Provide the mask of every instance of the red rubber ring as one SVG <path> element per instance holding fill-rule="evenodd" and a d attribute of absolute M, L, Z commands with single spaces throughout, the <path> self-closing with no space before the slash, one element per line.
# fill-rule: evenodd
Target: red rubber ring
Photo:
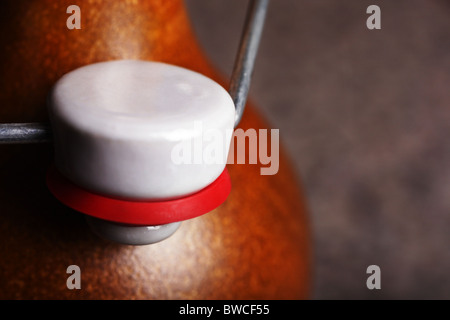
<path fill-rule="evenodd" d="M 218 178 L 211 184 L 198 192 L 188 196 L 172 200 L 162 201 L 134 201 L 109 198 L 86 190 L 72 183 L 59 172 L 55 166 L 51 166 L 47 172 L 46 182 L 51 193 L 61 202 L 71 208 L 82 213 L 105 220 L 121 223 L 137 225 L 159 225 L 182 221 L 203 215 L 213 210 L 223 203 L 227 198 L 231 190 L 231 180 L 226 168 Z"/>

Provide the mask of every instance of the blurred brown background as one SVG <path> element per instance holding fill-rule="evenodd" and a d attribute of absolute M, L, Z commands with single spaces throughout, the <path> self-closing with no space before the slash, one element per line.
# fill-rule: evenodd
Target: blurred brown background
<path fill-rule="evenodd" d="M 274 128 L 279 128 L 281 138 L 295 164 L 309 203 L 314 245 L 314 299 L 450 299 L 450 1 L 444 0 L 272 0 L 252 82 L 251 96 Z M 200 41 L 214 64 L 227 76 L 231 73 L 248 2 L 241 0 L 187 0 L 189 11 Z M 381 267 L 381 290 L 367 290 L 366 285 L 366 269 L 371 263 Z M 366 29 L 366 8 L 372 4 L 380 5 L 382 30 Z"/>

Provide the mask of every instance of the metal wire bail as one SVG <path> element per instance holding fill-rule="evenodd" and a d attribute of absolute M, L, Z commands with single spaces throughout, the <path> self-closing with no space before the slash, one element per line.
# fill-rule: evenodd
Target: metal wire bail
<path fill-rule="evenodd" d="M 232 98 L 235 105 L 236 111 L 235 127 L 238 125 L 243 115 L 249 91 L 251 78 L 258 49 L 268 8 L 269 0 L 250 0 L 243 31 L 230 82 L 229 89 L 229 93 Z M 51 142 L 52 138 L 52 133 L 50 125 L 46 123 L 7 123 L 5 124 L 0 124 L 0 144 L 15 144 Z"/>

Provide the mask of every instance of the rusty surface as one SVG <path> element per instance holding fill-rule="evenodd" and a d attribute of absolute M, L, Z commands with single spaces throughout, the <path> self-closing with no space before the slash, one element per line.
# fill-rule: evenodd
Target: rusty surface
<path fill-rule="evenodd" d="M 172 238 L 154 245 L 138 247 L 116 245 L 102 240 L 91 233 L 82 215 L 63 206 L 50 195 L 44 183 L 45 172 L 52 158 L 51 146 L 40 145 L 0 146 L 0 298 L 5 299 L 290 299 L 307 298 L 310 286 L 310 246 L 305 206 L 289 165 L 283 153 L 280 158 L 280 172 L 274 176 L 260 176 L 260 165 L 229 165 L 234 189 L 225 204 L 207 215 L 185 222 Z M 46 119 L 45 95 L 57 79 L 74 68 L 93 62 L 124 58 L 163 61 L 194 70 L 221 81 L 201 51 L 194 37 L 182 1 L 76 1 L 82 12 L 82 30 L 66 29 L 66 9 L 74 1 L 39 1 L 3 1 L 0 16 L 0 42 L 4 48 L 0 53 L 3 63 L 1 67 L 0 122 L 42 121 Z M 66 289 L 66 269 L 71 263 L 81 267 L 82 290 Z M 268 128 L 250 105 L 241 123 L 242 128 Z"/>

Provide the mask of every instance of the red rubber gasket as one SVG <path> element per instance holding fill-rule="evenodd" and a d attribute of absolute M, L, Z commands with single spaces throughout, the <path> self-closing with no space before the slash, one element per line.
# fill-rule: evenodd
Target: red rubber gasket
<path fill-rule="evenodd" d="M 121 223 L 137 225 L 159 225 L 182 221 L 203 215 L 213 210 L 223 203 L 227 198 L 231 190 L 231 180 L 226 168 L 218 178 L 211 184 L 205 188 L 191 195 L 185 197 L 172 200 L 162 201 L 134 201 L 109 198 L 86 190 L 72 183 L 59 172 L 54 165 L 48 169 L 46 179 L 47 185 L 51 193 L 61 202 L 71 208 L 82 213 L 105 220 Z"/>

